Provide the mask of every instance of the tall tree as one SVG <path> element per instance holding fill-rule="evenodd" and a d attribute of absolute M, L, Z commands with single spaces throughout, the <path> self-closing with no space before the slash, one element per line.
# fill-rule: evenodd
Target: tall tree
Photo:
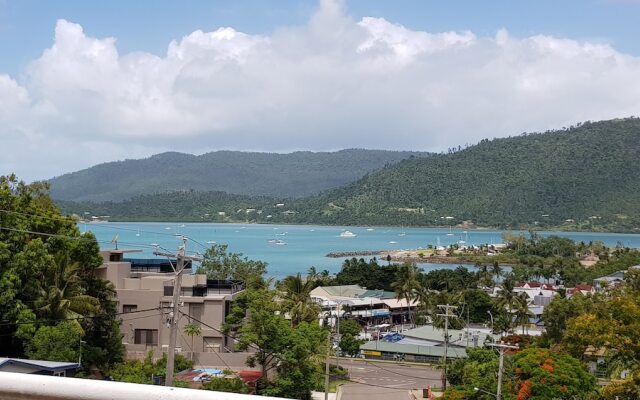
<path fill-rule="evenodd" d="M 407 303 L 407 311 L 411 324 L 415 325 L 413 315 L 411 312 L 411 301 L 415 298 L 416 292 L 419 288 L 420 284 L 418 279 L 419 275 L 419 271 L 416 265 L 412 263 L 404 263 L 399 268 L 396 274 L 395 280 L 391 285 L 394 290 L 397 299 L 400 300 L 404 299 Z"/>
<path fill-rule="evenodd" d="M 278 284 L 278 288 L 281 298 L 281 306 L 284 312 L 290 317 L 292 325 L 295 326 L 304 321 L 311 322 L 318 319 L 318 315 L 321 310 L 319 305 L 313 302 L 309 294 L 315 286 L 315 280 L 309 275 L 305 280 L 299 272 L 296 275 L 288 276 Z"/>

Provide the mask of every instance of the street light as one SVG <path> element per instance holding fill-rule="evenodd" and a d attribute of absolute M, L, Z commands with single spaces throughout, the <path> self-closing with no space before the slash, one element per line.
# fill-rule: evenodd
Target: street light
<path fill-rule="evenodd" d="M 490 316 L 491 320 L 491 332 L 493 336 L 494 330 L 494 321 L 493 316 L 490 310 L 487 310 L 487 312 Z"/>
<path fill-rule="evenodd" d="M 490 392 L 485 390 L 477 387 L 474 387 L 474 391 L 478 392 L 482 392 L 483 393 L 488 394 L 495 397 L 497 400 L 498 398 L 497 394 Z"/>

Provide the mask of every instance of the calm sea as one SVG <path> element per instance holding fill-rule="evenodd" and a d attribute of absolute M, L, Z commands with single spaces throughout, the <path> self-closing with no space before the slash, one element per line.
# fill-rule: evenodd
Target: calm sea
<path fill-rule="evenodd" d="M 371 250 L 414 249 L 432 244 L 445 246 L 462 240 L 469 244 L 500 243 L 503 231 L 475 230 L 466 231 L 431 228 L 365 227 L 336 227 L 301 225 L 271 225 L 196 223 L 90 223 L 78 225 L 81 231 L 88 230 L 93 231 L 103 248 L 112 248 L 111 240 L 117 235 L 119 249 L 139 249 L 143 251 L 130 257 L 153 257 L 153 246 L 157 244 L 166 250 L 175 251 L 181 242 L 179 237 L 183 235 L 191 239 L 187 243 L 187 252 L 191 254 L 202 253 L 214 243 L 227 244 L 232 252 L 242 253 L 249 258 L 268 262 L 268 275 L 278 278 L 298 272 L 304 273 L 313 265 L 318 271 L 326 269 L 332 272 L 338 272 L 343 260 L 324 257 L 328 252 L 343 252 Z M 608 246 L 622 245 L 640 249 L 640 234 L 626 234 L 582 232 L 542 232 L 543 235 L 554 234 L 585 242 L 600 240 Z M 423 269 L 456 268 L 458 264 L 420 264 Z M 340 237 L 341 232 L 348 230 L 354 233 L 356 237 Z M 274 240 L 283 240 L 285 245 L 275 245 Z"/>

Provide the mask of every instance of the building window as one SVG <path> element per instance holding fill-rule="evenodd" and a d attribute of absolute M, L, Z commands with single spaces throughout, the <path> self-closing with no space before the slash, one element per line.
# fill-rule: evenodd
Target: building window
<path fill-rule="evenodd" d="M 220 342 L 220 338 L 214 337 L 203 337 L 203 352 L 207 353 L 216 352 L 220 352 L 221 345 Z"/>
<path fill-rule="evenodd" d="M 134 342 L 135 344 L 156 345 L 158 344 L 158 329 L 135 329 L 135 335 Z"/>
<path fill-rule="evenodd" d="M 124 305 L 123 306 L 123 313 L 129 313 L 137 311 L 137 305 L 134 305 L 126 304 Z"/>
<path fill-rule="evenodd" d="M 164 296 L 172 296 L 173 294 L 173 286 L 164 286 Z"/>
<path fill-rule="evenodd" d="M 203 308 L 203 304 L 191 303 L 189 305 L 189 316 L 193 319 L 189 322 L 197 325 L 201 325 L 199 321 L 202 321 Z"/>

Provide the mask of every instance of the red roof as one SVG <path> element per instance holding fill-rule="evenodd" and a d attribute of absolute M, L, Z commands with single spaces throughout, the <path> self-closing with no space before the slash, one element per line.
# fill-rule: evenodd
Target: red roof
<path fill-rule="evenodd" d="M 532 281 L 528 283 L 529 287 L 532 288 L 537 288 L 543 285 L 539 282 Z"/>

